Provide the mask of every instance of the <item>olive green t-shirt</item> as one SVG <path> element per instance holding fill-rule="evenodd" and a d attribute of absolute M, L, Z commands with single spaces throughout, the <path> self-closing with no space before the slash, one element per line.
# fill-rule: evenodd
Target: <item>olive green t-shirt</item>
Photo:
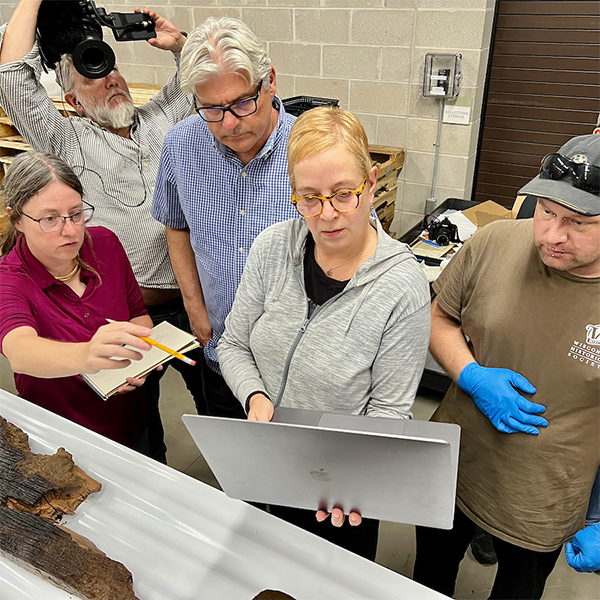
<path fill-rule="evenodd" d="M 488 225 L 464 245 L 433 285 L 440 307 L 460 322 L 476 361 L 482 366 L 512 369 L 525 377 L 538 389 L 533 396 L 520 392 L 525 397 L 546 407 L 547 428 L 540 428 L 539 435 L 500 433 L 478 409 L 472 399 L 453 383 L 432 420 L 459 424 L 462 429 L 457 502 L 463 512 L 487 531 L 510 543 L 536 551 L 550 551 L 557 548 L 583 527 L 591 490 L 600 462 L 600 278 L 583 278 L 545 267 L 533 242 L 533 220 L 495 222 Z"/>

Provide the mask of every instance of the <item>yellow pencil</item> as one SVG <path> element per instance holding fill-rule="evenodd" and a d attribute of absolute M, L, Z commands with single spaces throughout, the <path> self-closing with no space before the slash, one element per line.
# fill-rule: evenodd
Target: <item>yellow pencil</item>
<path fill-rule="evenodd" d="M 166 352 L 188 364 L 194 367 L 196 363 L 195 361 L 176 351 L 150 338 L 142 336 L 138 336 L 143 340 L 152 345 Z"/>
<path fill-rule="evenodd" d="M 138 336 L 141 339 L 145 341 L 151 345 L 156 347 L 192 366 L 196 365 L 195 361 L 176 351 L 148 337 Z M 115 321 L 107 318 L 106 321 L 110 323 L 114 323 Z"/>

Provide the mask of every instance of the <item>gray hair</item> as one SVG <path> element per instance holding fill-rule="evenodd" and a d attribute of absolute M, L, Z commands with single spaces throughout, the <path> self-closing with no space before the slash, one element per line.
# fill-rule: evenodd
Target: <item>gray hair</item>
<path fill-rule="evenodd" d="M 193 30 L 185 44 L 181 54 L 180 71 L 181 89 L 194 95 L 196 86 L 204 83 L 211 77 L 234 73 L 242 75 L 251 86 L 263 80 L 265 89 L 269 88 L 269 75 L 271 63 L 266 46 L 244 23 L 236 19 L 227 17 L 216 18 L 210 17 L 201 26 Z"/>
<path fill-rule="evenodd" d="M 64 94 L 73 93 L 75 86 L 75 68 L 73 63 L 72 54 L 63 54 L 60 61 L 56 67 L 56 78 Z"/>
<path fill-rule="evenodd" d="M 0 186 L 0 197 L 2 213 L 7 214 L 7 207 L 11 209 L 5 229 L 0 239 L 0 255 L 6 255 L 16 243 L 19 233 L 13 225 L 22 218 L 24 208 L 28 201 L 47 186 L 55 182 L 63 183 L 71 188 L 83 197 L 83 188 L 80 181 L 70 166 L 55 155 L 47 153 L 25 152 L 16 157 L 10 166 Z"/>

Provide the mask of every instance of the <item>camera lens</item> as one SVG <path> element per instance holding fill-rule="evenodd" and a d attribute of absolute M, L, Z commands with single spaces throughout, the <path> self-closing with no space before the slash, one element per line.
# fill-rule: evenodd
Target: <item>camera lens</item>
<path fill-rule="evenodd" d="M 85 77 L 92 79 L 97 79 L 105 77 L 114 69 L 115 63 L 115 56 L 111 47 L 106 43 L 99 39 L 89 36 L 76 46 L 73 52 L 73 63 L 76 69 Z"/>
<path fill-rule="evenodd" d="M 451 242 L 450 241 L 448 237 L 445 233 L 440 233 L 435 240 L 437 244 L 441 246 L 445 246 L 449 244 Z"/>
<path fill-rule="evenodd" d="M 88 70 L 94 72 L 99 72 L 107 68 L 107 57 L 98 47 L 90 47 L 82 52 L 81 57 L 82 61 Z"/>

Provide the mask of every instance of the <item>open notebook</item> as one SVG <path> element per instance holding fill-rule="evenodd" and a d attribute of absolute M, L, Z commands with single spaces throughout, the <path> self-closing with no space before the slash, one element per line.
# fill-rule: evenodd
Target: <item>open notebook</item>
<path fill-rule="evenodd" d="M 95 374 L 82 374 L 83 379 L 97 394 L 106 399 L 113 395 L 119 387 L 125 384 L 127 377 L 139 378 L 145 375 L 160 365 L 174 358 L 173 356 L 162 350 L 153 346 L 148 352 L 142 352 L 143 358 L 138 361 L 134 361 L 127 367 L 123 369 L 102 370 Z M 183 354 L 200 346 L 196 338 L 192 335 L 164 321 L 152 329 L 151 338 L 174 350 Z"/>

